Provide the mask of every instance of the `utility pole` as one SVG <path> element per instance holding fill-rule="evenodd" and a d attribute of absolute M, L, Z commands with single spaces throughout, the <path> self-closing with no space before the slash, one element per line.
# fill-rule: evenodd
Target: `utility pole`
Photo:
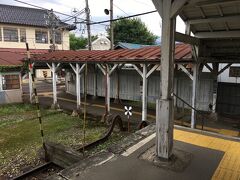
<path fill-rule="evenodd" d="M 111 50 L 115 49 L 114 48 L 114 39 L 113 24 L 113 20 L 112 22 L 113 18 L 113 0 L 110 0 L 110 36 L 111 46 Z"/>
<path fill-rule="evenodd" d="M 110 49 L 113 50 L 114 48 L 114 33 L 113 20 L 112 22 L 113 18 L 113 0 L 110 0 L 110 38 L 111 44 Z M 118 67 L 116 72 L 117 76 L 117 83 L 116 92 L 116 96 L 114 102 L 115 103 L 120 103 L 119 92 L 120 94 L 119 90 L 120 91 L 119 73 L 119 69 Z"/>
<path fill-rule="evenodd" d="M 87 86 L 88 64 L 86 60 L 85 65 L 84 82 L 84 109 L 83 126 L 83 146 L 85 145 L 86 126 L 87 110 L 87 105 L 86 107 L 87 101 Z M 86 4 L 85 13 L 86 11 L 87 24 L 88 40 L 88 50 L 92 51 L 91 31 L 90 26 L 90 11 L 89 7 L 88 0 L 85 0 Z M 83 155 L 85 155 L 84 152 L 85 152 L 84 147 L 83 149 Z"/>
<path fill-rule="evenodd" d="M 91 50 L 92 50 L 92 45 L 91 34 L 90 19 L 90 11 L 89 7 L 88 0 L 85 0 L 86 4 L 85 12 L 86 12 L 87 27 L 88 37 L 88 49 Z"/>
<path fill-rule="evenodd" d="M 52 50 L 55 51 L 56 49 L 56 38 L 55 40 L 56 36 L 56 28 L 57 24 L 56 22 L 57 20 L 54 14 L 53 9 L 51 9 L 51 12 L 50 10 L 48 17 L 49 15 L 48 20 L 48 24 L 50 28 L 51 37 L 52 41 Z"/>

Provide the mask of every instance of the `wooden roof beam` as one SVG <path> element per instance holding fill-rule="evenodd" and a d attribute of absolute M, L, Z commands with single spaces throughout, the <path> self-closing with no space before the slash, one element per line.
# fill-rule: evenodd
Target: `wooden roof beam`
<path fill-rule="evenodd" d="M 171 11 L 171 17 L 176 17 L 183 8 L 186 4 L 187 5 L 189 0 L 174 0 L 172 4 Z"/>
<path fill-rule="evenodd" d="M 197 0 L 193 0 L 193 2 L 195 1 L 195 6 L 200 7 L 213 6 L 222 5 L 236 3 L 240 2 L 240 0 Z"/>
<path fill-rule="evenodd" d="M 224 16 L 222 9 L 220 5 L 217 5 L 217 8 L 219 12 L 220 16 L 224 17 L 222 16 Z"/>
<path fill-rule="evenodd" d="M 183 8 L 186 4 L 187 5 L 190 0 L 174 0 L 171 5 L 171 10 L 170 17 L 176 17 Z M 155 6 L 155 7 L 162 18 L 163 6 L 163 0 L 152 0 L 152 1 Z"/>
<path fill-rule="evenodd" d="M 163 0 L 152 0 L 153 3 L 156 9 L 162 18 L 163 6 Z"/>
<path fill-rule="evenodd" d="M 236 31 L 224 31 L 208 32 L 199 32 L 195 33 L 195 37 L 200 38 L 240 38 L 240 30 Z"/>
<path fill-rule="evenodd" d="M 219 75 L 222 73 L 232 65 L 232 63 L 228 63 L 227 65 L 218 72 L 218 76 Z"/>
<path fill-rule="evenodd" d="M 190 35 L 183 34 L 178 32 L 175 32 L 175 41 L 181 42 L 192 45 L 200 45 L 200 40 L 198 38 L 190 36 Z"/>
<path fill-rule="evenodd" d="M 237 57 L 230 57 L 232 58 L 226 57 L 217 57 L 219 58 L 215 57 L 199 57 L 201 63 L 205 63 L 203 64 L 206 65 L 206 63 L 212 63 L 216 62 L 221 63 L 240 63 L 240 59 Z"/>
<path fill-rule="evenodd" d="M 189 20 L 187 22 L 192 25 L 195 24 L 211 23 L 212 22 L 239 22 L 240 16 L 240 15 L 232 15 L 230 16 L 225 16 L 210 18 L 197 19 Z"/>

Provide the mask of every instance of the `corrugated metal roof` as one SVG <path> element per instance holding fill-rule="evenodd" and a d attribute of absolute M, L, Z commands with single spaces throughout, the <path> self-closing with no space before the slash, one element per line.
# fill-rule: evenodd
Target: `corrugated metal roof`
<path fill-rule="evenodd" d="M 1 51 L 0 54 L 0 66 L 22 66 L 23 62 L 22 63 L 23 58 L 27 57 L 24 55 L 12 52 L 7 52 Z"/>
<path fill-rule="evenodd" d="M 34 56 L 36 57 L 32 58 L 33 61 L 44 62 L 86 62 L 84 61 L 93 62 L 160 62 L 161 52 L 160 46 L 152 47 L 153 46 L 139 49 L 133 49 L 111 50 L 96 50 L 90 51 L 86 50 L 74 51 L 69 50 L 67 51 L 57 51 L 46 54 L 40 55 Z M 190 62 L 192 58 L 191 51 L 191 47 L 190 45 L 182 44 L 178 44 L 176 45 L 175 54 L 175 60 L 179 61 L 184 60 L 188 61 Z"/>

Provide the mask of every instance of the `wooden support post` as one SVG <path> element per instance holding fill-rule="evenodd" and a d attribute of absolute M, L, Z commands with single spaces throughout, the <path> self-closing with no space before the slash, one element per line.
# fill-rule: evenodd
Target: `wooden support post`
<path fill-rule="evenodd" d="M 76 67 L 70 63 L 70 65 L 74 72 L 76 76 L 76 89 L 77 103 L 77 107 L 76 111 L 73 111 L 72 115 L 75 116 L 79 114 L 80 113 L 81 105 L 81 90 L 80 92 L 81 88 L 81 74 L 85 66 L 85 65 L 84 63 L 81 67 L 80 64 L 76 63 Z"/>
<path fill-rule="evenodd" d="M 94 76 L 93 89 L 94 87 L 93 92 L 93 98 L 96 99 L 97 97 L 97 69 L 95 65 L 94 66 Z"/>
<path fill-rule="evenodd" d="M 29 93 L 30 103 L 33 103 L 33 99 L 34 95 L 33 90 L 33 82 L 30 70 L 28 74 L 29 80 Z M 33 70 L 34 63 L 31 63 L 31 66 Z"/>
<path fill-rule="evenodd" d="M 120 80 L 119 73 L 119 69 L 117 69 L 116 72 L 116 94 L 114 102 L 115 103 L 117 104 L 120 103 Z"/>
<path fill-rule="evenodd" d="M 57 106 L 57 79 L 56 68 L 56 64 L 54 63 L 52 63 L 52 74 L 53 78 L 52 76 L 53 90 L 53 107 L 56 108 Z"/>
<path fill-rule="evenodd" d="M 213 63 L 212 65 L 213 69 L 212 74 L 213 72 L 213 98 L 212 105 L 213 103 L 212 108 L 212 112 L 215 113 L 216 111 L 216 107 L 217 93 L 217 89 L 218 81 L 217 83 L 218 74 L 219 64 L 217 63 Z"/>
<path fill-rule="evenodd" d="M 109 67 L 110 66 L 106 65 L 106 114 L 109 115 L 110 113 L 110 80 Z"/>
<path fill-rule="evenodd" d="M 3 78 L 1 72 L 0 73 L 0 92 L 3 91 Z"/>
<path fill-rule="evenodd" d="M 147 119 L 147 87 L 148 89 L 147 81 L 148 77 L 160 66 L 158 65 L 154 65 L 148 72 L 147 65 L 148 64 L 142 64 L 143 70 L 142 72 L 139 68 L 140 67 L 138 67 L 134 64 L 132 64 L 132 65 L 142 78 L 143 83 L 142 90 L 142 121 L 146 121 Z"/>
<path fill-rule="evenodd" d="M 57 65 L 54 63 L 52 63 L 52 66 L 47 63 L 47 64 L 50 69 L 52 73 L 52 77 L 53 93 L 53 103 L 51 107 L 51 108 L 55 109 L 59 109 L 60 108 L 58 103 L 57 102 L 57 70 L 60 64 L 59 62 Z"/>
<path fill-rule="evenodd" d="M 143 64 L 143 72 L 134 64 L 132 65 L 141 77 L 143 82 L 142 91 L 142 121 L 146 121 L 147 117 L 147 96 L 146 98 L 147 94 L 147 65 L 145 64 Z"/>
<path fill-rule="evenodd" d="M 178 79 L 176 78 L 174 78 L 174 93 L 177 94 L 178 94 Z M 178 100 L 174 95 L 174 107 L 177 108 L 177 104 Z"/>
<path fill-rule="evenodd" d="M 162 159 L 168 159 L 172 156 L 173 142 L 173 130 L 174 120 L 173 99 L 172 95 L 173 91 L 174 75 L 174 63 L 175 41 L 174 37 L 176 25 L 176 17 L 171 17 L 171 11 L 172 1 L 166 0 L 162 0 L 161 6 L 162 12 L 162 28 L 161 59 L 161 99 L 157 101 L 156 114 L 156 146 L 157 156 Z"/>
<path fill-rule="evenodd" d="M 76 88 L 77 102 L 77 111 L 80 111 L 81 103 L 81 91 L 80 93 L 81 86 L 80 88 L 81 84 L 81 80 L 80 82 L 81 77 L 80 72 L 80 66 L 77 62 L 76 64 L 76 73 L 75 71 L 76 77 Z"/>
<path fill-rule="evenodd" d="M 143 64 L 142 81 L 143 79 L 142 95 L 142 121 L 146 121 L 147 119 L 147 65 L 145 64 Z"/>
<path fill-rule="evenodd" d="M 119 64 L 116 70 L 116 93 L 115 91 L 116 95 L 115 98 L 114 103 L 120 103 L 121 102 L 120 97 L 120 71 L 124 64 L 120 64 L 120 66 Z"/>
<path fill-rule="evenodd" d="M 29 93 L 30 103 L 33 103 L 33 83 L 32 79 L 31 72 L 28 73 L 29 79 Z"/>
<path fill-rule="evenodd" d="M 193 106 L 196 110 L 197 93 L 198 84 L 199 68 L 199 64 L 193 64 L 193 73 L 192 88 L 192 108 Z M 191 111 L 191 128 L 195 128 L 196 124 L 196 112 L 193 108 Z"/>
<path fill-rule="evenodd" d="M 105 106 L 106 112 L 103 118 L 102 117 L 102 121 L 105 121 L 107 116 L 110 115 L 110 78 L 111 74 L 115 71 L 118 66 L 118 64 L 113 65 L 110 70 L 110 67 L 107 63 L 103 68 L 103 65 L 99 64 L 97 64 L 98 68 L 101 70 L 105 77 Z"/>

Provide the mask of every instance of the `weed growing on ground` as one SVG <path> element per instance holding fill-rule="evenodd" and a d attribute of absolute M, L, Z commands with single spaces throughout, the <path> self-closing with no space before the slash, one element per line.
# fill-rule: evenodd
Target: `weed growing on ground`
<path fill-rule="evenodd" d="M 1 106 L 0 109 L 0 180 L 3 175 L 10 177 L 21 173 L 22 169 L 28 167 L 33 167 L 42 163 L 38 157 L 39 149 L 42 147 L 39 126 L 39 122 L 37 118 L 36 110 L 34 106 L 27 104 L 10 104 L 12 105 Z M 42 109 L 42 121 L 45 138 L 48 141 L 52 141 L 56 143 L 61 143 L 70 147 L 81 146 L 83 141 L 83 120 L 78 117 L 73 117 L 64 113 L 50 110 Z M 96 120 L 90 119 L 87 120 L 86 137 L 86 143 L 89 143 L 98 139 L 106 132 L 107 128 L 105 125 Z M 101 149 L 107 145 L 102 145 L 97 148 Z"/>

